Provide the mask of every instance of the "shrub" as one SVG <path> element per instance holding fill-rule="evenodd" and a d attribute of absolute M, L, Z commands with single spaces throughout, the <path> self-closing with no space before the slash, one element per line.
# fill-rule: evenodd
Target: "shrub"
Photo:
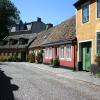
<path fill-rule="evenodd" d="M 95 60 L 98 66 L 100 67 L 100 55 L 97 55 Z"/>
<path fill-rule="evenodd" d="M 29 54 L 27 60 L 29 61 L 27 62 L 34 63 L 35 63 L 35 54 L 33 53 L 31 54 Z"/>
<path fill-rule="evenodd" d="M 9 62 L 13 61 L 12 60 L 12 56 L 9 56 L 7 60 Z"/>
<path fill-rule="evenodd" d="M 7 61 L 12 62 L 13 61 L 14 62 L 18 62 L 22 60 L 17 56 L 16 55 L 14 56 L 9 56 L 7 60 Z"/>
<path fill-rule="evenodd" d="M 0 61 L 3 62 L 7 61 L 7 57 L 0 57 Z"/>
<path fill-rule="evenodd" d="M 59 65 L 59 58 L 57 56 L 53 61 L 53 66 L 58 67 Z"/>
<path fill-rule="evenodd" d="M 42 52 L 38 52 L 36 57 L 37 63 L 42 63 L 43 61 L 43 57 Z"/>

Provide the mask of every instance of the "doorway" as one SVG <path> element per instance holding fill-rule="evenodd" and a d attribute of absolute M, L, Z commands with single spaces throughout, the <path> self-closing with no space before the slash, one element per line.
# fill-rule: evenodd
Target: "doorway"
<path fill-rule="evenodd" d="M 84 42 L 82 43 L 81 44 L 81 57 L 82 65 L 82 69 L 86 71 L 90 71 L 91 59 L 91 44 L 93 43 L 89 42 Z"/>

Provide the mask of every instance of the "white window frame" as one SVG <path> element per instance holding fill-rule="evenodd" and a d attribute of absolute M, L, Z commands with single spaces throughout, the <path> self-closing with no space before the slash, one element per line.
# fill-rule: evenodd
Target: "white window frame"
<path fill-rule="evenodd" d="M 45 51 L 45 58 L 48 58 L 48 48 L 46 48 Z"/>
<path fill-rule="evenodd" d="M 63 46 L 61 47 L 60 48 L 60 59 L 64 59 L 64 46 Z M 63 48 L 63 57 L 61 57 L 61 48 Z"/>
<path fill-rule="evenodd" d="M 66 59 L 67 61 L 71 61 L 72 59 L 72 46 L 66 46 Z M 69 58 L 68 56 L 67 58 L 67 48 L 70 48 L 71 51 L 69 52 L 71 53 Z"/>
<path fill-rule="evenodd" d="M 81 10 L 81 23 L 84 24 L 90 23 L 90 1 L 87 2 L 83 4 L 82 3 Z M 87 4 L 89 4 L 89 21 L 85 22 L 83 22 L 83 6 Z"/>

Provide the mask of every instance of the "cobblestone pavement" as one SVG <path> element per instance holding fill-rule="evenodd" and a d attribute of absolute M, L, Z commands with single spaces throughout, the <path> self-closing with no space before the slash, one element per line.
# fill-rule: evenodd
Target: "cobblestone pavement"
<path fill-rule="evenodd" d="M 87 83 L 80 81 L 63 78 L 57 76 L 53 73 L 52 73 L 45 71 L 42 70 L 35 67 L 33 66 L 39 66 L 35 64 L 36 65 L 31 66 L 25 63 L 23 63 L 19 62 L 21 63 L 0 63 L 0 86 L 0 100 L 100 100 L 100 87 Z M 6 94 L 3 94 L 4 92 Z M 3 89 L 3 93 L 2 92 Z M 4 84 L 1 84 L 2 83 Z M 7 99 L 4 99 L 5 98 Z"/>

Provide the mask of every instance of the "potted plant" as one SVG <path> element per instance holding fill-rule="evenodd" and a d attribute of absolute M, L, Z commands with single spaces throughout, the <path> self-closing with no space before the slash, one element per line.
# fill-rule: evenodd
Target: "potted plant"
<path fill-rule="evenodd" d="M 100 78 L 100 55 L 97 55 L 95 60 L 97 64 L 97 68 L 98 66 L 97 71 L 96 75 Z"/>
<path fill-rule="evenodd" d="M 31 53 L 33 54 L 29 54 L 27 59 L 29 59 L 27 60 L 31 63 L 35 63 L 35 53 Z"/>
<path fill-rule="evenodd" d="M 59 58 L 57 57 L 55 57 L 53 61 L 53 66 L 55 67 L 59 67 Z"/>
<path fill-rule="evenodd" d="M 98 66 L 99 68 L 100 66 L 100 55 L 97 55 L 95 60 Z"/>
<path fill-rule="evenodd" d="M 43 57 L 42 52 L 38 52 L 36 57 L 37 63 L 42 63 L 43 61 Z"/>

